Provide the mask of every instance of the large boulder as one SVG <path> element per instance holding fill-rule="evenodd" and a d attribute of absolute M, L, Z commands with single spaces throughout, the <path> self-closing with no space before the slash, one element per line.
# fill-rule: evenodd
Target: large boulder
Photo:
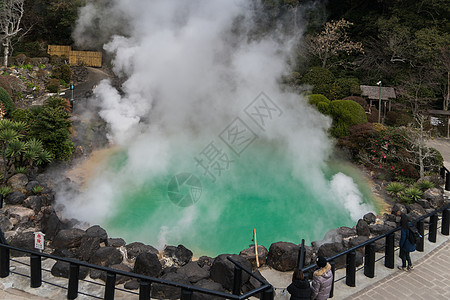
<path fill-rule="evenodd" d="M 112 265 L 116 265 L 121 263 L 123 259 L 122 253 L 117 249 L 113 247 L 102 247 L 98 249 L 97 249 L 89 260 L 90 263 L 102 266 L 108 267 Z"/>
<path fill-rule="evenodd" d="M 90 277 L 93 279 L 99 279 L 105 282 L 106 282 L 107 273 L 105 271 L 101 271 L 97 269 L 91 269 L 90 272 Z M 121 264 L 111 265 L 110 268 L 116 270 L 118 270 L 126 272 L 132 272 L 132 269 L 128 266 L 122 263 Z M 125 276 L 118 274 L 117 273 L 115 283 L 116 285 L 125 283 L 131 280 L 131 277 Z"/>
<path fill-rule="evenodd" d="M 224 288 L 223 288 L 221 284 L 211 280 L 209 280 L 203 279 L 205 280 L 201 280 L 194 284 L 195 286 L 206 289 L 221 292 L 226 292 Z M 217 297 L 210 295 L 194 292 L 193 295 L 193 300 L 218 300 L 224 299 L 221 297 Z"/>
<path fill-rule="evenodd" d="M 444 204 L 444 197 L 442 192 L 437 188 L 433 188 L 426 190 L 423 195 L 422 198 L 428 200 L 432 208 L 437 209 L 443 206 Z"/>
<path fill-rule="evenodd" d="M 146 245 L 140 242 L 134 242 L 130 244 L 127 244 L 125 247 L 127 251 L 127 254 L 128 258 L 135 258 L 139 256 L 140 254 L 145 253 L 152 253 L 156 255 L 158 255 L 159 251 L 155 248 L 149 245 Z"/>
<path fill-rule="evenodd" d="M 58 277 L 69 278 L 70 270 L 70 263 L 61 261 L 57 261 L 53 266 L 51 269 L 51 274 L 54 276 Z M 82 280 L 86 278 L 89 273 L 89 268 L 82 266 L 81 266 L 79 270 L 79 280 L 80 278 Z"/>
<path fill-rule="evenodd" d="M 176 270 L 176 272 L 185 276 L 191 283 L 195 283 L 203 279 L 205 279 L 209 278 L 210 274 L 208 271 L 200 267 L 197 263 L 198 262 L 189 262 L 189 263 Z"/>
<path fill-rule="evenodd" d="M 13 224 L 8 217 L 1 214 L 0 217 L 0 228 L 2 232 L 5 232 L 13 229 L 14 225 Z"/>
<path fill-rule="evenodd" d="M 22 205 L 25 199 L 26 199 L 26 195 L 23 193 L 19 191 L 15 191 L 15 192 L 10 193 L 6 196 L 5 201 L 6 204 L 15 205 Z"/>
<path fill-rule="evenodd" d="M 46 234 L 46 238 L 52 241 L 57 234 L 64 226 L 54 210 L 52 209 L 51 209 L 49 210 L 44 211 L 43 216 L 41 221 L 41 225 L 42 231 Z"/>
<path fill-rule="evenodd" d="M 371 224 L 375 223 L 376 219 L 375 213 L 374 215 L 372 212 L 370 212 L 368 213 L 363 216 L 363 220 L 368 224 L 370 225 Z"/>
<path fill-rule="evenodd" d="M 166 246 L 163 251 L 163 255 L 168 258 L 172 258 L 179 266 L 183 266 L 190 262 L 191 261 L 194 253 L 182 245 L 178 245 L 177 247 L 171 246 Z"/>
<path fill-rule="evenodd" d="M 369 226 L 370 231 L 373 235 L 377 236 L 381 235 L 393 229 L 389 226 L 384 224 L 372 224 L 370 225 Z"/>
<path fill-rule="evenodd" d="M 232 290 L 233 285 L 234 269 L 235 265 L 230 261 L 226 258 L 229 256 L 236 261 L 249 270 L 252 268 L 251 263 L 241 256 L 237 255 L 221 254 L 215 258 L 210 270 L 210 278 L 216 282 L 220 283 L 224 288 L 228 290 Z M 245 284 L 249 279 L 249 275 L 243 271 L 241 285 Z"/>
<path fill-rule="evenodd" d="M 13 236 L 9 242 L 9 245 L 15 247 L 27 250 L 31 250 L 36 251 L 35 247 L 34 249 L 35 244 L 34 239 L 34 232 L 28 231 L 30 232 L 24 232 L 20 234 Z M 29 254 L 19 251 L 12 250 L 11 253 L 12 256 L 19 257 L 24 256 L 28 256 Z"/>
<path fill-rule="evenodd" d="M 430 202 L 428 200 L 424 199 L 418 199 L 417 202 L 421 207 L 422 205 L 422 208 L 427 209 L 428 209 L 432 206 L 430 206 Z"/>
<path fill-rule="evenodd" d="M 161 299 L 180 299 L 181 295 L 181 288 L 167 285 L 153 283 L 151 290 L 151 297 Z M 185 275 L 179 273 L 174 272 L 163 275 L 161 278 L 162 279 L 179 283 L 189 285 L 190 283 Z"/>
<path fill-rule="evenodd" d="M 426 214 L 426 212 L 424 208 L 419 204 L 418 203 L 414 203 L 406 206 L 409 215 L 410 214 L 412 213 L 419 216 L 422 216 Z"/>
<path fill-rule="evenodd" d="M 143 252 L 145 253 L 140 253 L 136 258 L 135 264 L 134 267 L 134 273 L 135 273 L 152 277 L 157 277 L 161 274 L 162 268 L 162 266 L 156 254 L 149 252 Z"/>
<path fill-rule="evenodd" d="M 262 285 L 261 282 L 252 276 L 250 276 L 250 278 L 248 282 L 242 287 L 242 292 L 245 293 L 249 292 L 255 289 L 260 287 Z M 262 276 L 262 274 L 258 271 L 260 270 L 255 270 L 252 274 L 262 280 L 266 282 L 268 281 Z M 255 297 L 261 299 L 261 294 L 256 294 Z"/>
<path fill-rule="evenodd" d="M 88 261 L 93 257 L 95 252 L 100 248 L 101 238 L 97 236 L 89 236 L 87 235 L 82 237 L 79 248 L 77 250 L 77 256 L 82 260 L 87 262 Z"/>
<path fill-rule="evenodd" d="M 319 256 L 323 256 L 327 258 L 335 255 L 339 253 L 344 251 L 344 247 L 342 243 L 336 242 L 335 243 L 331 243 L 323 244 L 323 245 L 319 247 L 317 255 Z M 336 268 L 343 267 L 346 263 L 346 258 L 345 256 L 341 256 L 335 260 L 336 266 Z"/>
<path fill-rule="evenodd" d="M 349 239 L 346 243 L 345 241 L 344 245 L 346 248 L 351 248 L 359 245 L 367 241 L 370 238 L 367 236 L 359 236 Z M 363 252 L 364 248 L 364 247 L 360 248 L 358 250 Z"/>
<path fill-rule="evenodd" d="M 60 230 L 54 238 L 52 244 L 53 248 L 73 248 L 78 247 L 80 246 L 82 237 L 86 235 L 86 231 L 76 228 L 72 228 L 70 229 L 66 229 Z"/>
<path fill-rule="evenodd" d="M 126 243 L 124 239 L 120 238 L 108 238 L 106 245 L 109 246 L 118 248 L 126 245 Z"/>
<path fill-rule="evenodd" d="M 391 209 L 391 213 L 394 215 L 397 215 L 397 212 L 400 211 L 401 211 L 402 214 L 406 214 L 407 213 L 407 209 L 406 209 L 405 205 L 399 203 L 395 203 L 392 207 Z"/>
<path fill-rule="evenodd" d="M 254 269 L 255 268 L 257 267 L 256 260 L 255 248 L 256 247 L 252 246 L 251 247 L 243 250 L 239 253 L 239 255 L 250 261 Z M 258 258 L 259 266 L 263 266 L 266 262 L 266 259 L 269 252 L 268 251 L 264 246 L 260 245 L 258 245 Z"/>
<path fill-rule="evenodd" d="M 279 271 L 285 272 L 294 270 L 297 266 L 297 262 L 299 250 L 299 246 L 292 243 L 286 242 L 277 242 L 270 245 L 268 257 L 267 258 L 267 265 Z"/>
<path fill-rule="evenodd" d="M 369 226 L 365 220 L 359 219 L 357 224 L 356 227 L 356 231 L 358 236 L 370 236 L 370 231 Z"/>
<path fill-rule="evenodd" d="M 12 221 L 13 223 L 17 223 L 21 224 L 26 223 L 35 215 L 35 212 L 31 209 L 20 206 L 11 206 L 6 209 L 5 215 L 9 217 L 10 219 L 14 219 L 17 221 Z"/>
<path fill-rule="evenodd" d="M 108 237 L 106 230 L 101 227 L 98 225 L 94 225 L 86 230 L 86 232 L 87 236 L 94 237 L 98 237 L 100 238 L 100 242 L 104 242 L 106 244 Z"/>
<path fill-rule="evenodd" d="M 32 209 L 35 213 L 38 213 L 41 209 L 43 201 L 43 197 L 41 196 L 29 196 L 24 200 L 23 205 L 28 208 Z"/>
<path fill-rule="evenodd" d="M 13 191 L 26 190 L 26 186 L 28 182 L 28 179 L 26 175 L 21 173 L 13 175 L 11 178 L 8 179 L 7 184 L 11 187 Z"/>

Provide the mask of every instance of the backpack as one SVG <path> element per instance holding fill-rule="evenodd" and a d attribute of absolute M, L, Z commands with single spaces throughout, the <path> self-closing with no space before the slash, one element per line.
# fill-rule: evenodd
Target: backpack
<path fill-rule="evenodd" d="M 418 242 L 421 237 L 421 236 L 418 230 L 415 226 L 410 226 L 409 229 L 409 234 L 408 238 L 410 243 L 415 244 Z"/>

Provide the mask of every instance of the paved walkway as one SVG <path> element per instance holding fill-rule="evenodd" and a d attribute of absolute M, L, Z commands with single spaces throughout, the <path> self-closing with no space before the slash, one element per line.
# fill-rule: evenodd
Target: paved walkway
<path fill-rule="evenodd" d="M 411 299 L 422 299 L 426 300 L 433 299 L 450 299 L 450 240 L 441 245 L 418 261 L 414 266 L 414 270 L 407 272 L 400 270 L 388 276 L 374 284 L 347 298 L 356 300 Z"/>

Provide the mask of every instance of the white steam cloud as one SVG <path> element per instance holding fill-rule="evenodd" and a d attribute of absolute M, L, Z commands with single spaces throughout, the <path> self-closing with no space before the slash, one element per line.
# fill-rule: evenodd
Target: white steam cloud
<path fill-rule="evenodd" d="M 61 197 L 57 200 L 66 207 L 65 214 L 93 223 L 98 223 L 119 209 L 117 201 L 130 187 L 123 184 L 123 178 L 133 179 L 132 185 L 145 184 L 145 179 L 164 172 L 171 161 L 173 153 L 180 149 L 195 148 L 216 136 L 262 91 L 282 108 L 283 116 L 271 124 L 264 133 L 264 138 L 278 143 L 293 160 L 293 176 L 305 182 L 319 193 L 332 195 L 333 191 L 324 191 L 324 187 L 329 185 L 325 179 L 322 170 L 332 148 L 326 133 L 331 121 L 309 106 L 299 95 L 280 90 L 279 79 L 288 69 L 287 62 L 293 48 L 300 40 L 299 36 L 286 37 L 276 30 L 262 37 L 253 37 L 255 10 L 249 10 L 251 0 L 194 0 L 186 1 L 164 0 L 112 0 L 108 1 L 91 1 L 81 10 L 74 36 L 79 45 L 92 45 L 105 41 L 103 48 L 112 59 L 113 71 L 125 80 L 119 91 L 108 81 L 103 81 L 95 90 L 96 100 L 101 108 L 100 115 L 109 125 L 109 138 L 112 143 L 127 149 L 128 160 L 120 175 L 100 170 L 97 176 L 82 195 L 69 201 Z M 361 196 L 350 178 L 340 174 L 335 177 L 331 185 L 351 213 L 353 219 L 357 219 L 370 208 L 361 204 Z M 186 218 L 178 222 L 173 229 L 163 225 L 160 229 L 159 243 L 163 243 L 172 232 L 188 228 L 197 214 L 193 211 Z M 216 206 L 207 211 L 212 221 L 220 214 L 220 207 Z"/>

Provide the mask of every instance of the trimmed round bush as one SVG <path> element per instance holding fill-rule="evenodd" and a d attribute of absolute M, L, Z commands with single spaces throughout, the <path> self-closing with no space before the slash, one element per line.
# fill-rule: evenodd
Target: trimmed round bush
<path fill-rule="evenodd" d="M 328 98 L 323 95 L 319 94 L 312 94 L 308 96 L 308 100 L 309 104 L 317 106 L 321 102 L 325 102 L 323 103 L 329 104 L 331 102 Z"/>
<path fill-rule="evenodd" d="M 329 105 L 329 114 L 333 117 L 334 125 L 331 130 L 331 134 L 338 138 L 345 136 L 349 134 L 348 128 L 353 125 L 367 123 L 367 118 L 364 110 L 362 106 L 355 102 L 351 100 L 334 100 Z"/>
<path fill-rule="evenodd" d="M 333 88 L 333 84 L 335 80 L 333 73 L 329 70 L 325 68 L 319 67 L 314 67 L 309 69 L 307 73 L 301 78 L 301 83 L 305 84 L 309 84 L 313 86 L 312 93 L 315 94 L 322 94 L 328 97 L 330 96 L 330 92 Z"/>

